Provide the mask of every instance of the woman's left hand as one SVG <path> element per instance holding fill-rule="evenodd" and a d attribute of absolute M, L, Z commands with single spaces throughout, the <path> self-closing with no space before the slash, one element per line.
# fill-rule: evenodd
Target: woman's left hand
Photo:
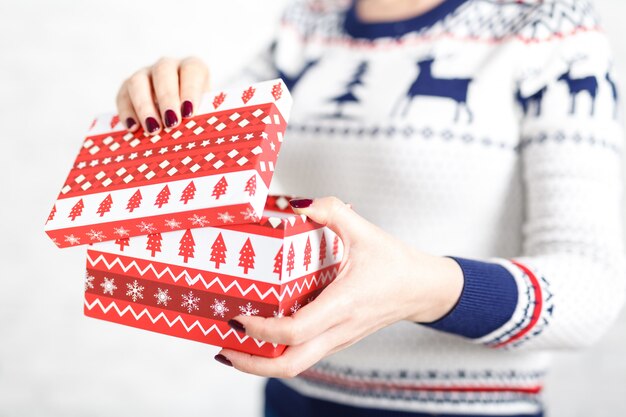
<path fill-rule="evenodd" d="M 314 221 L 325 225 L 338 234 L 344 244 L 344 256 L 337 278 L 323 290 L 314 301 L 297 311 L 294 315 L 280 318 L 238 315 L 229 323 L 234 329 L 245 330 L 245 335 L 268 342 L 288 345 L 284 353 L 276 358 L 261 357 L 223 348 L 215 358 L 242 371 L 262 376 L 283 377 L 294 377 L 325 357 L 349 346 L 382 328 L 402 320 L 417 322 L 431 322 L 440 318 L 453 308 L 460 296 L 463 285 L 463 277 L 460 267 L 453 259 L 425 254 L 408 246 L 358 215 L 348 206 L 335 197 L 312 200 L 296 200 L 291 202 L 296 213 L 306 215 Z"/>

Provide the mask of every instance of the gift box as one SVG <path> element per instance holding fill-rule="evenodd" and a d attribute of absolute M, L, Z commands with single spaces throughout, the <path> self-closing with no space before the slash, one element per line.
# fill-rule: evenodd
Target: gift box
<path fill-rule="evenodd" d="M 227 321 L 238 314 L 280 317 L 291 315 L 314 299 L 337 275 L 343 251 L 341 240 L 329 229 L 293 213 L 284 197 L 270 197 L 262 217 L 254 223 L 182 230 L 95 244 L 88 251 L 84 311 L 87 316 L 148 330 L 269 357 L 279 356 L 286 347 L 257 340 L 239 333 L 229 327 Z"/>
<path fill-rule="evenodd" d="M 286 346 L 267 343 L 239 334 L 228 326 L 227 320 L 239 314 L 279 317 L 291 315 L 315 298 L 337 275 L 343 252 L 342 242 L 331 230 L 293 213 L 285 197 L 268 197 L 268 191 L 288 120 L 291 98 L 282 80 L 273 80 L 230 91 L 218 91 L 206 97 L 197 115 L 178 126 L 149 137 L 140 130 L 129 134 L 115 116 L 103 116 L 95 119 L 46 223 L 46 232 L 60 248 L 88 244 L 84 310 L 87 316 L 174 336 L 270 357 L 280 356 Z"/>
<path fill-rule="evenodd" d="M 103 116 L 95 119 L 46 222 L 45 231 L 60 248 L 174 230 L 186 230 L 210 225 L 247 223 L 262 213 L 291 107 L 291 97 L 282 80 L 273 80 L 230 91 L 218 91 L 206 97 L 198 115 L 183 121 L 178 127 L 164 130 L 155 136 L 146 136 L 141 129 L 133 133 L 126 132 L 116 115 Z"/>

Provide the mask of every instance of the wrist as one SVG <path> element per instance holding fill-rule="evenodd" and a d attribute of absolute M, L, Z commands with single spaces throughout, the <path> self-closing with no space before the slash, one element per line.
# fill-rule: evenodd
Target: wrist
<path fill-rule="evenodd" d="M 412 314 L 406 319 L 414 322 L 427 323 L 436 321 L 448 314 L 455 307 L 459 300 L 463 290 L 464 284 L 464 277 L 463 272 L 459 265 L 453 258 L 428 255 L 421 255 L 417 262 L 418 266 L 417 271 L 419 286 L 417 290 L 419 299 Z"/>

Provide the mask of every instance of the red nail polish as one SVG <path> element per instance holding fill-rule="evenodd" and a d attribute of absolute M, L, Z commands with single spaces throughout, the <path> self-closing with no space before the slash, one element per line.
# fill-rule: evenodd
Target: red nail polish
<path fill-rule="evenodd" d="M 233 367 L 231 366 L 233 366 L 231 361 L 223 355 L 222 354 L 218 354 L 213 358 L 217 361 L 225 365 Z"/>
<path fill-rule="evenodd" d="M 231 319 L 227 322 L 230 327 L 237 331 L 245 334 L 245 327 L 239 321 L 232 319 Z"/>
<path fill-rule="evenodd" d="M 132 127 L 136 125 L 136 121 L 131 117 L 128 117 L 126 120 L 126 125 L 128 130 L 132 129 Z"/>
<path fill-rule="evenodd" d="M 164 119 L 166 127 L 170 128 L 174 126 L 178 123 L 178 119 L 176 113 L 172 110 L 170 109 L 166 111 L 164 115 Z"/>
<path fill-rule="evenodd" d="M 191 117 L 193 113 L 193 104 L 188 100 L 187 100 L 182 103 L 181 110 L 181 112 L 183 117 Z"/>
<path fill-rule="evenodd" d="M 146 127 L 149 133 L 153 133 L 160 129 L 159 124 L 156 119 L 152 117 L 148 117 L 145 121 Z"/>
<path fill-rule="evenodd" d="M 311 199 L 294 199 L 289 201 L 289 204 L 294 208 L 306 208 L 310 206 L 313 202 L 313 200 Z"/>

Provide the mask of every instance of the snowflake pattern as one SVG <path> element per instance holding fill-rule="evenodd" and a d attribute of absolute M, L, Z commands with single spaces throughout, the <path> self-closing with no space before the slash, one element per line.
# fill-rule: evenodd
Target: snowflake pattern
<path fill-rule="evenodd" d="M 143 221 L 135 226 L 139 228 L 140 232 L 151 234 L 157 230 L 153 225 L 152 223 L 147 223 Z"/>
<path fill-rule="evenodd" d="M 114 228 L 114 233 L 120 237 L 125 237 L 129 236 L 129 232 L 131 232 L 123 227 L 118 227 L 120 228 Z"/>
<path fill-rule="evenodd" d="M 257 315 L 259 311 L 258 309 L 253 308 L 252 304 L 249 302 L 244 306 L 239 306 L 240 313 L 246 316 L 250 316 Z"/>
<path fill-rule="evenodd" d="M 220 301 L 220 300 L 215 299 L 213 305 L 212 303 L 211 308 L 214 312 L 214 316 L 218 316 L 218 315 L 223 318 L 225 313 L 229 311 L 229 310 L 226 306 L 226 301 L 224 300 Z"/>
<path fill-rule="evenodd" d="M 80 244 L 80 238 L 76 237 L 72 234 L 68 235 L 65 235 L 65 242 L 70 243 L 68 244 L 75 245 Z"/>
<path fill-rule="evenodd" d="M 290 308 L 291 313 L 294 314 L 298 311 L 301 307 L 300 303 L 296 300 L 295 304 Z"/>
<path fill-rule="evenodd" d="M 139 299 L 143 299 L 143 293 L 144 287 L 139 285 L 136 279 L 131 286 L 131 284 L 126 284 L 128 290 L 125 294 L 130 297 L 135 302 Z"/>
<path fill-rule="evenodd" d="M 177 229 L 181 227 L 181 222 L 177 221 L 176 219 L 172 218 L 173 219 L 165 220 L 165 226 L 170 228 L 172 230 Z"/>
<path fill-rule="evenodd" d="M 92 229 L 88 232 L 86 232 L 86 234 L 89 238 L 92 241 L 96 241 L 100 242 L 107 237 L 104 235 L 102 231 L 97 231 Z"/>
<path fill-rule="evenodd" d="M 168 294 L 168 289 L 163 290 L 160 288 L 158 288 L 157 293 L 154 294 L 154 298 L 155 297 L 157 301 L 157 305 L 161 305 L 167 306 L 168 302 L 172 299 L 171 298 Z"/>
<path fill-rule="evenodd" d="M 107 294 L 113 295 L 113 293 L 117 288 L 117 287 L 114 283 L 114 278 L 108 279 L 110 278 L 104 277 L 104 281 L 100 284 L 103 289 L 103 294 Z"/>
<path fill-rule="evenodd" d="M 273 316 L 276 318 L 280 318 L 284 317 L 284 311 L 285 310 L 281 309 L 277 311 L 275 311 L 273 312 Z"/>
<path fill-rule="evenodd" d="M 244 220 L 249 220 L 252 222 L 257 222 L 258 220 L 257 214 L 256 213 L 253 209 L 249 208 L 247 208 L 246 211 L 240 212 L 244 217 Z"/>
<path fill-rule="evenodd" d="M 52 238 L 52 242 L 57 246 L 60 247 L 61 243 L 60 245 L 60 241 L 59 243 L 56 238 Z"/>
<path fill-rule="evenodd" d="M 196 214 L 195 213 L 192 217 L 188 218 L 192 223 L 192 225 L 203 227 L 208 225 L 210 223 L 209 222 L 206 218 L 206 216 L 200 216 Z"/>
<path fill-rule="evenodd" d="M 219 213 L 218 215 L 218 219 L 222 221 L 224 223 L 233 223 L 234 216 L 231 215 L 227 212 L 223 212 L 225 213 Z"/>
<path fill-rule="evenodd" d="M 183 301 L 181 304 L 181 307 L 186 308 L 188 312 L 189 313 L 190 313 L 194 310 L 199 310 L 199 306 L 198 306 L 200 299 L 200 298 L 194 296 L 192 290 L 191 292 L 190 290 L 188 295 L 182 295 Z"/>
<path fill-rule="evenodd" d="M 86 272 L 84 283 L 84 290 L 86 291 L 89 289 L 93 289 L 94 287 L 93 282 L 95 278 L 96 277 L 92 276 L 89 272 Z"/>

